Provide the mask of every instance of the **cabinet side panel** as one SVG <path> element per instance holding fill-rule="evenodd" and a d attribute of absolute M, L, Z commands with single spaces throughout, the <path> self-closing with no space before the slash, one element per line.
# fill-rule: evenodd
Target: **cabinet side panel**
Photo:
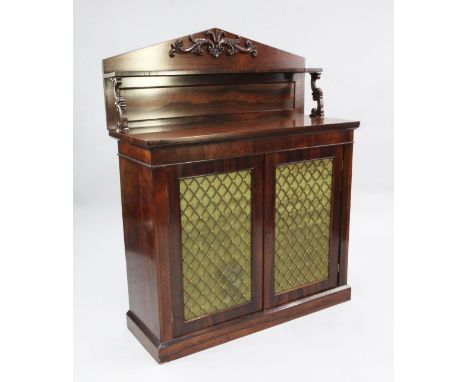
<path fill-rule="evenodd" d="M 156 337 L 160 338 L 160 330 L 157 285 L 156 261 L 154 247 L 154 233 L 152 191 L 152 174 L 150 169 L 142 165 L 121 157 L 119 161 L 120 165 L 121 195 L 127 271 L 130 310 Z"/>

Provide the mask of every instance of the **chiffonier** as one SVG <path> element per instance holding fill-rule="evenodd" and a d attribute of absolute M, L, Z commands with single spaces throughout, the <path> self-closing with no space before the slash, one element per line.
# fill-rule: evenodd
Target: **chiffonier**
<path fill-rule="evenodd" d="M 118 140 L 122 209 L 129 296 L 128 328 L 158 362 L 166 362 L 351 299 L 351 289 L 347 284 L 347 264 L 353 135 L 360 122 L 324 117 L 323 92 L 317 85 L 322 69 L 305 68 L 305 58 L 215 28 L 102 60 L 108 134 Z M 304 95 L 308 85 L 315 108 L 304 114 Z"/>

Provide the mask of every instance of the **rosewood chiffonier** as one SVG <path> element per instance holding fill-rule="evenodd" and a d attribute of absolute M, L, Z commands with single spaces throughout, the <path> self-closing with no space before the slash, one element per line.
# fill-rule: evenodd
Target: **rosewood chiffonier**
<path fill-rule="evenodd" d="M 158 362 L 166 362 L 351 299 L 351 289 L 347 284 L 347 265 L 353 135 L 360 122 L 324 117 L 322 90 L 315 85 L 322 71 L 305 67 L 305 58 L 217 29 L 210 30 L 133 51 L 103 60 L 105 102 L 108 134 L 118 140 L 122 208 L 129 297 L 128 328 Z M 304 113 L 304 92 L 310 80 L 314 107 L 310 113 Z"/>

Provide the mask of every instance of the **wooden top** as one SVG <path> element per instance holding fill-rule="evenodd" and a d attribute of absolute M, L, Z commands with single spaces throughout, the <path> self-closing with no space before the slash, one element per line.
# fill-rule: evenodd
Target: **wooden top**
<path fill-rule="evenodd" d="M 128 133 L 118 133 L 114 131 L 109 131 L 109 135 L 126 142 L 145 147 L 158 147 L 163 146 L 244 139 L 262 137 L 289 135 L 296 135 L 310 133 L 324 133 L 336 130 L 356 129 L 361 122 L 331 118 L 311 118 L 307 115 L 299 114 L 281 116 L 274 114 L 262 113 L 261 117 L 248 119 L 242 118 L 223 118 L 215 119 L 211 117 L 205 121 L 199 121 L 191 123 L 161 125 L 153 128 L 139 129 L 132 130 Z"/>

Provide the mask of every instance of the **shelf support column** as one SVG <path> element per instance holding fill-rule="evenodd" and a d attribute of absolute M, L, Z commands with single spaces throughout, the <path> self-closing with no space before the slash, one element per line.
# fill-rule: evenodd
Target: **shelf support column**
<path fill-rule="evenodd" d="M 110 79 L 113 85 L 114 101 L 118 114 L 119 118 L 116 128 L 116 132 L 120 133 L 121 132 L 129 132 L 127 113 L 126 112 L 126 102 L 124 98 L 120 93 L 120 87 L 122 83 L 122 78 L 116 77 L 111 77 Z"/>
<path fill-rule="evenodd" d="M 312 94 L 313 100 L 317 102 L 317 106 L 316 108 L 312 108 L 310 116 L 312 118 L 319 118 L 324 117 L 323 97 L 323 93 L 321 89 L 320 88 L 316 86 L 316 81 L 320 79 L 322 73 L 318 72 L 310 72 L 311 78 L 311 82 Z"/>

